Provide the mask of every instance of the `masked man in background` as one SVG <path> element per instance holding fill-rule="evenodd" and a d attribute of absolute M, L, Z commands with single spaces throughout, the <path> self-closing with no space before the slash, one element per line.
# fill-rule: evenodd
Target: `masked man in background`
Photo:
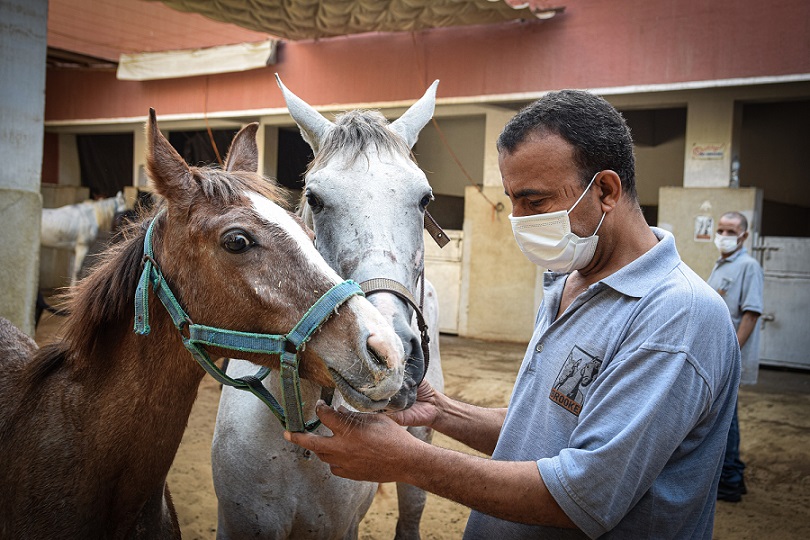
<path fill-rule="evenodd" d="M 711 538 L 718 483 L 729 424 L 733 415 L 740 369 L 739 351 L 727 308 L 710 287 L 680 260 L 672 234 L 646 225 L 636 194 L 632 138 L 622 117 L 607 101 L 584 91 L 551 92 L 515 115 L 498 138 L 499 162 L 505 192 L 512 202 L 511 221 L 516 242 L 528 259 L 546 270 L 542 306 L 507 409 L 481 408 L 449 398 L 422 382 L 415 406 L 393 414 L 362 415 L 318 405 L 317 413 L 334 436 L 288 433 L 287 439 L 313 451 L 341 477 L 382 482 L 403 481 L 473 508 L 464 538 Z M 432 446 L 413 437 L 398 425 L 426 425 L 493 457 L 486 459 Z"/>
<path fill-rule="evenodd" d="M 717 291 L 724 300 L 729 310 L 741 351 L 742 367 L 741 384 L 755 384 L 757 380 L 759 347 L 759 326 L 758 321 L 763 309 L 763 272 L 758 262 L 748 254 L 743 244 L 749 235 L 747 220 L 743 214 L 733 211 L 725 214 L 719 219 L 715 242 L 721 256 L 716 263 L 708 280 L 709 285 Z M 717 494 L 718 501 L 738 502 L 747 491 L 744 481 L 744 464 L 740 458 L 740 434 L 736 405 L 728 436 L 725 457 Z"/>

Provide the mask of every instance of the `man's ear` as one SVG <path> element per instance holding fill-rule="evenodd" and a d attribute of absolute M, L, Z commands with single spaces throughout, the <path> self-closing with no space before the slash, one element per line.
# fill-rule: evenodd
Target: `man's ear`
<path fill-rule="evenodd" d="M 599 172 L 594 182 L 596 187 L 599 191 L 599 196 L 602 206 L 603 212 L 609 212 L 617 205 L 621 198 L 623 192 L 620 178 L 617 173 L 611 170 L 606 170 Z"/>
<path fill-rule="evenodd" d="M 749 231 L 747 231 L 743 233 L 742 237 L 742 241 L 744 242 L 748 239 L 749 233 Z"/>

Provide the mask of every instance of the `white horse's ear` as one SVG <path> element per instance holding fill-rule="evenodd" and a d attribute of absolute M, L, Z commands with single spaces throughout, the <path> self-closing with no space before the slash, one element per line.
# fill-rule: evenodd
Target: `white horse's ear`
<path fill-rule="evenodd" d="M 415 103 L 398 119 L 389 125 L 390 129 L 402 137 L 406 142 L 411 149 L 417 141 L 419 133 L 431 119 L 435 108 L 436 92 L 439 80 L 435 80 L 423 96 Z"/>
<path fill-rule="evenodd" d="M 256 140 L 256 135 L 259 125 L 258 123 L 254 122 L 242 128 L 237 134 L 232 142 L 226 158 L 224 167 L 226 171 L 233 171 L 258 172 L 258 148 Z"/>
<path fill-rule="evenodd" d="M 321 143 L 334 126 L 334 124 L 301 99 L 286 88 L 276 72 L 276 80 L 282 92 L 290 114 L 298 125 L 303 137 L 316 154 L 321 146 Z"/>

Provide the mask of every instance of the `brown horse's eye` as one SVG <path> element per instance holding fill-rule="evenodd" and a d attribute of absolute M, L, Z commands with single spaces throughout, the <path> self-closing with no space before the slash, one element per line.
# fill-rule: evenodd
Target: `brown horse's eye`
<path fill-rule="evenodd" d="M 237 230 L 227 232 L 222 238 L 222 246 L 229 252 L 237 254 L 243 253 L 250 249 L 255 243 L 249 235 L 243 231 Z"/>

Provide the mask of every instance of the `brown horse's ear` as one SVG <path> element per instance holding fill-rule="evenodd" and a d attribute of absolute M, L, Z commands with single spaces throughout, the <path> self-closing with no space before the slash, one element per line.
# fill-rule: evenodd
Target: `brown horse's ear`
<path fill-rule="evenodd" d="M 181 204 L 190 198 L 191 172 L 187 164 L 171 145 L 158 128 L 154 109 L 150 108 L 147 126 L 147 172 L 154 183 L 158 193 L 169 201 Z"/>
<path fill-rule="evenodd" d="M 259 123 L 251 123 L 240 130 L 232 141 L 228 154 L 225 161 L 225 170 L 230 172 L 233 171 L 258 172 L 258 149 L 256 139 L 256 135 Z"/>

